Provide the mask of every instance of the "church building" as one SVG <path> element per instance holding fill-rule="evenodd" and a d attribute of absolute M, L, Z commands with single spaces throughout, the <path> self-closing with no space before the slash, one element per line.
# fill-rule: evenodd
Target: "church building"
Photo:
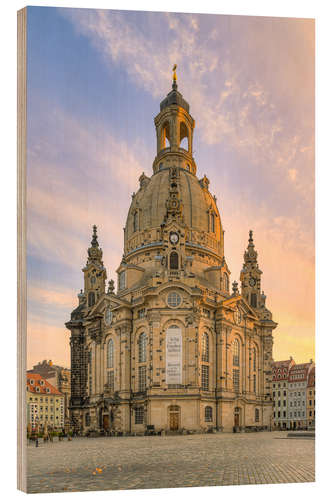
<path fill-rule="evenodd" d="M 151 177 L 141 174 L 137 193 L 133 194 L 124 231 L 124 253 L 117 271 L 118 281 L 116 290 L 112 280 L 106 285 L 107 275 L 95 225 L 86 264 L 83 269 L 84 288 L 78 296 L 79 303 L 66 324 L 71 333 L 71 388 L 70 411 L 73 428 L 78 432 L 94 431 L 107 433 L 142 434 L 148 431 L 182 431 L 205 432 L 213 429 L 226 432 L 255 428 L 271 429 L 273 412 L 271 395 L 273 330 L 277 326 L 265 304 L 266 298 L 261 288 L 262 272 L 259 268 L 251 230 L 240 275 L 240 291 L 237 282 L 233 282 L 230 290 L 230 273 L 224 253 L 224 231 L 215 196 L 210 193 L 208 177 L 197 177 L 197 167 L 192 153 L 195 122 L 190 113 L 190 107 L 177 88 L 177 77 L 174 71 L 172 89 L 160 105 L 160 112 L 155 118 L 157 149 Z"/>

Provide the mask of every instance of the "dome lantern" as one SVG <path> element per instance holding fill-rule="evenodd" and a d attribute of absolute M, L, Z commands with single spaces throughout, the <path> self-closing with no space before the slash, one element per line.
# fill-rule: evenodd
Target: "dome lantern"
<path fill-rule="evenodd" d="M 173 78 L 172 89 L 160 104 L 160 112 L 155 118 L 155 122 L 157 141 L 157 154 L 153 166 L 154 173 L 164 168 L 178 166 L 196 175 L 196 166 L 192 155 L 193 149 L 193 133 L 195 122 L 189 112 L 190 106 L 178 90 L 176 70 L 177 65 L 173 66 Z"/>

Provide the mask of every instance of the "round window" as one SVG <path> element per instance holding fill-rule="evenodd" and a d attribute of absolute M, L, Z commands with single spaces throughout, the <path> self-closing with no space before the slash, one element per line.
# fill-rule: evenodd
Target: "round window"
<path fill-rule="evenodd" d="M 107 325 L 111 325 L 112 321 L 112 318 L 113 314 L 110 307 L 107 307 L 106 311 L 105 312 L 105 322 Z"/>
<path fill-rule="evenodd" d="M 172 307 L 177 307 L 180 305 L 181 301 L 181 296 L 176 292 L 173 292 L 169 293 L 167 300 L 169 306 Z"/>

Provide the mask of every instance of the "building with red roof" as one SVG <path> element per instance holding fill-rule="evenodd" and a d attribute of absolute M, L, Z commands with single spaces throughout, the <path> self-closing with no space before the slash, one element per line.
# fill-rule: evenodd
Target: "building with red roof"
<path fill-rule="evenodd" d="M 62 393 L 39 374 L 35 373 L 27 373 L 26 383 L 27 423 L 33 428 L 45 428 L 45 426 L 53 428 L 64 428 L 64 397 Z"/>

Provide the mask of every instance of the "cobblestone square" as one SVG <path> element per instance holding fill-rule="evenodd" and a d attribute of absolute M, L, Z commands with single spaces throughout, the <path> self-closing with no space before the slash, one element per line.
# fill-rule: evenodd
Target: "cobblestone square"
<path fill-rule="evenodd" d="M 285 432 L 265 432 L 263 433 L 215 434 L 133 437 L 101 438 L 76 438 L 72 441 L 43 443 L 37 448 L 31 443 L 28 447 L 28 493 L 49 492 L 124 489 L 165 488 L 278 483 L 315 482 L 314 456 L 315 452 L 315 440 L 310 438 L 300 438 L 288 439 Z"/>

